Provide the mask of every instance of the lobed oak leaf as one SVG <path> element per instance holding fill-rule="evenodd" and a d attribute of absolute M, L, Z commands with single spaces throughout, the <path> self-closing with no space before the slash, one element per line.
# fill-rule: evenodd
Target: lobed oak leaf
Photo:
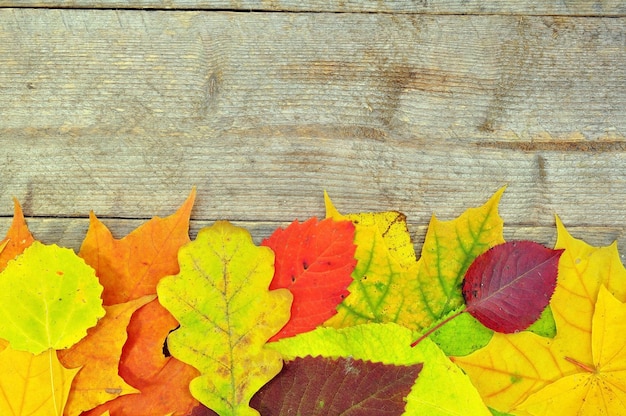
<path fill-rule="evenodd" d="M 36 355 L 26 351 L 17 351 L 9 347 L 0 352 L 0 414 L 8 416 L 34 416 L 41 415 L 62 416 L 72 381 L 79 369 L 69 370 L 61 365 L 54 350 L 50 349 Z"/>
<path fill-rule="evenodd" d="M 118 374 L 118 368 L 123 346 L 127 338 L 126 330 L 132 314 L 140 307 L 154 299 L 154 294 L 121 304 L 105 306 L 106 313 L 96 326 L 87 330 L 87 336 L 69 349 L 58 351 L 57 356 L 65 368 L 81 368 L 74 379 L 64 414 L 68 416 L 78 415 L 118 396 L 133 393 L 139 393 L 136 389 L 128 385 Z"/>
<path fill-rule="evenodd" d="M 189 388 L 193 396 L 221 415 L 258 415 L 256 411 L 249 407 L 249 400 L 258 389 L 277 374 L 283 366 L 280 354 L 264 347 L 268 339 L 282 328 L 289 318 L 289 311 L 292 299 L 290 292 L 284 289 L 268 290 L 274 271 L 274 256 L 271 248 L 254 246 L 249 232 L 227 222 L 221 221 L 200 231 L 194 241 L 181 248 L 179 255 L 180 272 L 176 275 L 162 279 L 157 288 L 159 300 L 180 323 L 180 327 L 168 336 L 168 349 L 173 356 L 197 368 L 202 374 L 191 382 Z"/>
<path fill-rule="evenodd" d="M 102 289 L 92 269 L 70 249 L 33 242 L 21 255 L 8 263 L 6 267 L 0 274 L 0 336 L 11 344 L 12 348 L 38 354 L 48 349 L 61 349 L 70 347 L 84 337 L 88 328 L 95 326 L 97 322 L 105 313 L 100 296 Z"/>
<path fill-rule="evenodd" d="M 408 366 L 398 366 L 340 357 L 335 359 L 309 356 L 284 363 L 284 369 L 251 399 L 251 406 L 257 409 L 263 416 L 276 416 L 294 414 L 302 414 L 311 416 L 358 415 L 368 414 L 386 416 L 398 416 L 403 414 L 406 403 L 404 401 L 422 368 L 422 363 Z"/>
<path fill-rule="evenodd" d="M 555 291 L 550 303 L 558 331 L 554 339 L 543 338 L 528 332 L 513 334 L 495 334 L 487 346 L 465 357 L 454 357 L 454 361 L 463 368 L 481 393 L 488 405 L 500 411 L 521 415 L 536 414 L 548 414 L 524 402 L 536 393 L 539 399 L 546 386 L 571 386 L 572 380 L 589 381 L 584 384 L 590 388 L 598 379 L 588 377 L 589 373 L 606 380 L 613 378 L 616 386 L 626 386 L 623 373 L 612 373 L 611 362 L 598 362 L 597 357 L 597 347 L 593 346 L 594 339 L 599 339 L 594 323 L 597 313 L 604 307 L 596 308 L 598 295 L 603 285 L 621 302 L 626 301 L 626 270 L 620 261 L 616 245 L 596 248 L 572 237 L 557 217 L 557 228 L 558 236 L 555 248 L 565 250 L 559 261 L 559 277 Z M 623 336 L 616 338 L 612 335 L 603 341 L 613 345 L 616 341 L 623 348 Z M 618 328 L 610 331 L 614 334 L 622 330 Z M 560 389 L 551 392 L 555 397 Z M 597 409 L 603 408 L 596 403 Z"/>
<path fill-rule="evenodd" d="M 196 194 L 195 187 L 182 206 L 173 214 L 165 218 L 156 217 L 147 222 L 120 240 L 115 239 L 105 225 L 97 219 L 94 213 L 90 213 L 90 226 L 80 249 L 79 256 L 95 269 L 101 283 L 104 287 L 103 298 L 105 305 L 119 304 L 146 295 L 156 294 L 156 285 L 163 276 L 178 273 L 177 254 L 179 248 L 190 241 L 188 235 L 190 214 Z"/>
<path fill-rule="evenodd" d="M 380 324 L 371 323 L 339 329 L 331 328 L 321 328 L 268 344 L 268 348 L 276 349 L 288 360 L 309 355 L 318 355 L 324 357 L 350 357 L 357 359 L 396 365 L 411 365 L 424 363 L 423 368 L 407 399 L 405 415 L 454 416 L 490 416 L 489 411 L 466 375 L 446 357 L 443 353 L 430 339 L 426 339 L 413 349 L 410 345 L 414 335 L 412 331 L 402 326 L 392 323 Z"/>
<path fill-rule="evenodd" d="M 275 274 L 269 288 L 271 290 L 282 288 L 289 289 L 293 296 L 290 319 L 284 327 L 268 341 L 273 341 L 311 330 L 336 314 L 337 305 L 349 294 L 347 287 L 352 281 L 351 273 L 356 263 L 354 257 L 355 247 L 353 243 L 354 235 L 354 227 L 350 221 L 337 221 L 329 219 L 321 221 L 313 218 L 303 223 L 295 221 L 285 229 L 278 229 L 267 239 L 261 245 L 271 248 L 275 254 Z"/>
<path fill-rule="evenodd" d="M 558 260 L 564 250 L 552 250 L 532 241 L 512 241 L 495 246 L 477 257 L 467 270 L 463 284 L 462 292 L 467 306 L 465 310 L 487 327 L 495 331 L 506 333 L 518 332 L 524 330 L 537 320 L 547 306 L 556 286 Z"/>

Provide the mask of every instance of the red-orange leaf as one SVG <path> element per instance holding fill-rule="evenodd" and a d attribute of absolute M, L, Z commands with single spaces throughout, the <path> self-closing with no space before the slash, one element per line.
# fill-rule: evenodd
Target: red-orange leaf
<path fill-rule="evenodd" d="M 64 415 L 69 416 L 78 415 L 83 411 L 89 410 L 103 403 L 125 394 L 138 392 L 126 384 L 118 374 L 118 368 L 123 345 L 127 338 L 126 329 L 130 320 L 132 313 L 148 302 L 154 299 L 154 296 L 147 296 L 122 304 L 105 306 L 106 314 L 95 327 L 90 328 L 87 332 L 87 336 L 69 349 L 59 350 L 57 354 L 62 365 L 67 368 L 81 368 L 73 381 Z"/>
<path fill-rule="evenodd" d="M 190 395 L 189 382 L 200 374 L 196 369 L 170 356 L 166 356 L 164 347 L 168 333 L 178 326 L 178 322 L 155 299 L 135 312 L 127 329 L 128 339 L 123 349 L 118 371 L 128 384 L 140 390 L 139 394 L 124 395 L 106 403 L 83 415 L 86 416 L 101 416 L 107 409 L 111 416 L 147 416 L 172 414 L 174 416 L 189 416 L 200 403 Z"/>
<path fill-rule="evenodd" d="M 467 270 L 462 291 L 467 304 L 467 311 L 484 325 L 495 331 L 506 333 L 518 332 L 527 328 L 538 319 L 541 313 L 547 306 L 556 286 L 558 261 L 563 250 L 553 250 L 531 241 L 514 241 L 495 246 L 476 258 Z"/>
<path fill-rule="evenodd" d="M 14 198 L 14 215 L 12 224 L 5 238 L 0 243 L 0 247 L 5 244 L 7 244 L 0 253 L 0 270 L 3 270 L 8 262 L 20 254 L 35 241 L 26 224 L 21 207 L 18 201 Z"/>
<path fill-rule="evenodd" d="M 330 218 L 320 221 L 314 218 L 302 223 L 295 221 L 285 229 L 279 229 L 261 244 L 270 248 L 275 252 L 275 274 L 269 289 L 288 288 L 293 295 L 290 321 L 269 341 L 275 341 L 279 339 L 310 331 L 336 314 L 336 307 L 349 293 L 347 288 L 352 282 L 351 274 L 356 264 L 354 256 L 356 247 L 353 242 L 354 236 L 354 226 L 351 221 L 336 221 Z"/>
<path fill-rule="evenodd" d="M 179 248 L 190 241 L 188 234 L 190 214 L 196 193 L 194 188 L 188 198 L 176 213 L 165 218 L 156 217 L 147 222 L 120 240 L 114 239 L 108 228 L 91 213 L 89 230 L 81 247 L 79 256 L 95 269 L 101 283 L 104 287 L 103 298 L 105 305 L 118 304 L 147 295 L 156 294 L 156 284 L 164 276 L 178 273 L 177 253 Z"/>

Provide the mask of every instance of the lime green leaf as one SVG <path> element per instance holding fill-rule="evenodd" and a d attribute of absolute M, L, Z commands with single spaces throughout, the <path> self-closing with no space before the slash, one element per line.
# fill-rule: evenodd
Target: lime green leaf
<path fill-rule="evenodd" d="M 436 345 L 427 338 L 414 348 L 409 347 L 415 335 L 408 329 L 393 323 L 386 324 L 365 324 L 341 329 L 323 328 L 268 344 L 269 347 L 278 351 L 288 360 L 307 355 L 329 357 L 345 357 L 397 365 L 411 365 L 424 362 L 423 369 L 408 397 L 405 415 L 453 416 L 471 415 L 484 416 L 491 415 L 474 387 L 460 369 L 454 365 Z"/>
<path fill-rule="evenodd" d="M 222 220 L 200 231 L 196 240 L 182 247 L 178 254 L 180 269 L 179 274 L 163 278 L 157 286 L 159 301 L 180 323 L 180 328 L 169 335 L 167 342 L 169 352 L 176 358 L 197 368 L 202 374 L 190 382 L 190 391 L 195 398 L 221 415 L 258 415 L 257 411 L 249 407 L 249 401 L 256 391 L 276 375 L 282 368 L 281 354 L 264 347 L 267 340 L 281 329 L 288 320 L 292 296 L 287 289 L 268 290 L 274 271 L 274 256 L 271 248 L 254 246 L 249 232 Z"/>
<path fill-rule="evenodd" d="M 478 349 L 487 345 L 493 335 L 493 331 L 483 325 L 471 315 L 467 313 L 462 313 L 455 318 L 449 321 L 431 334 L 430 339 L 438 345 L 443 350 L 446 355 L 464 356 L 469 354 Z M 450 316 L 457 314 L 463 307 L 449 313 L 441 319 L 444 320 Z"/>
<path fill-rule="evenodd" d="M 556 337 L 556 325 L 552 311 L 551 307 L 549 305 L 542 313 L 538 320 L 530 326 L 527 330 L 536 334 L 543 337 L 552 338 Z M 458 355 L 456 354 L 449 354 L 452 355 Z"/>
<path fill-rule="evenodd" d="M 8 263 L 6 268 L 0 274 L 0 338 L 8 340 L 13 349 L 28 351 L 34 354 L 38 354 L 48 349 L 64 349 L 73 345 L 85 336 L 88 328 L 95 326 L 98 320 L 105 314 L 100 297 L 103 289 L 98 280 L 93 269 L 71 250 L 53 245 L 45 245 L 35 241 L 24 253 Z"/>

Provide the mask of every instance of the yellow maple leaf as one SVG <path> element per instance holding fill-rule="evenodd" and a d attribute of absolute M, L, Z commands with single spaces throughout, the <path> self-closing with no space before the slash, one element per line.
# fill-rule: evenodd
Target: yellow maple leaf
<path fill-rule="evenodd" d="M 605 287 L 601 286 L 598 294 L 593 316 L 591 337 L 592 343 L 592 361 L 581 363 L 568 357 L 564 358 L 579 367 L 580 371 L 560 378 L 530 396 L 519 406 L 520 414 L 541 415 L 619 415 L 626 414 L 626 346 L 624 340 L 626 329 L 626 305 L 611 295 Z"/>
<path fill-rule="evenodd" d="M 486 347 L 465 357 L 455 357 L 454 361 L 468 374 L 489 406 L 498 410 L 518 415 L 551 415 L 526 402 L 532 395 L 540 401 L 539 393 L 549 385 L 559 386 L 569 391 L 578 381 L 590 387 L 602 379 L 607 380 L 617 375 L 616 385 L 626 391 L 626 380 L 623 373 L 609 373 L 612 364 L 598 363 L 595 350 L 602 347 L 594 344 L 601 340 L 600 332 L 594 336 L 594 328 L 601 324 L 596 324 L 594 312 L 606 306 L 597 307 L 598 294 L 603 286 L 621 302 L 626 301 L 626 270 L 620 262 L 616 244 L 596 248 L 572 237 L 557 217 L 558 238 L 555 248 L 566 249 L 560 260 L 557 287 L 550 303 L 558 332 L 554 339 L 540 337 L 532 333 L 504 334 L 496 333 Z M 607 347 L 615 342 L 623 342 L 623 334 L 621 340 L 604 339 Z M 578 412 L 583 409 L 574 404 L 576 411 L 568 414 L 592 414 Z M 588 399 L 592 399 L 595 389 L 591 389 Z M 601 409 L 601 404 L 595 403 L 595 409 Z M 560 408 L 557 414 L 567 414 Z M 622 314 L 621 319 L 626 321 L 626 316 Z M 595 377 L 590 377 L 590 369 Z"/>
<path fill-rule="evenodd" d="M 351 214 L 344 216 L 339 214 L 326 194 L 327 217 L 349 219 L 354 222 L 357 265 L 352 274 L 354 281 L 349 287 L 350 294 L 343 303 L 339 305 L 337 315 L 325 322 L 325 326 L 340 328 L 370 322 L 394 322 L 415 330 L 424 329 L 464 303 L 460 288 L 464 273 L 476 256 L 493 246 L 503 242 L 503 222 L 497 211 L 498 203 L 505 188 L 498 190 L 483 206 L 469 209 L 456 219 L 449 221 L 440 221 L 434 215 L 430 223 L 419 261 L 415 261 L 415 254 L 403 215 L 393 212 Z"/>
<path fill-rule="evenodd" d="M 4 416 L 34 416 L 43 415 L 58 416 L 62 415 L 69 392 L 72 381 L 79 369 L 65 369 L 59 361 L 55 350 L 49 349 L 37 355 L 24 351 L 17 351 L 8 346 L 0 354 L 0 414 Z"/>

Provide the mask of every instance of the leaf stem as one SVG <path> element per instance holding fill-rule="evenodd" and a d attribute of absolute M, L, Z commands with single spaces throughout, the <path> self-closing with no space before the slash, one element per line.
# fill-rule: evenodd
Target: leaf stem
<path fill-rule="evenodd" d="M 570 357 L 566 356 L 564 359 L 569 362 L 586 371 L 591 373 L 595 373 L 596 369 L 592 366 L 582 363 Z"/>
<path fill-rule="evenodd" d="M 438 324 L 431 328 L 415 341 L 411 344 L 411 348 L 416 346 L 445 324 L 463 313 L 467 311 L 467 309 L 464 309 L 452 315 L 440 322 Z"/>

